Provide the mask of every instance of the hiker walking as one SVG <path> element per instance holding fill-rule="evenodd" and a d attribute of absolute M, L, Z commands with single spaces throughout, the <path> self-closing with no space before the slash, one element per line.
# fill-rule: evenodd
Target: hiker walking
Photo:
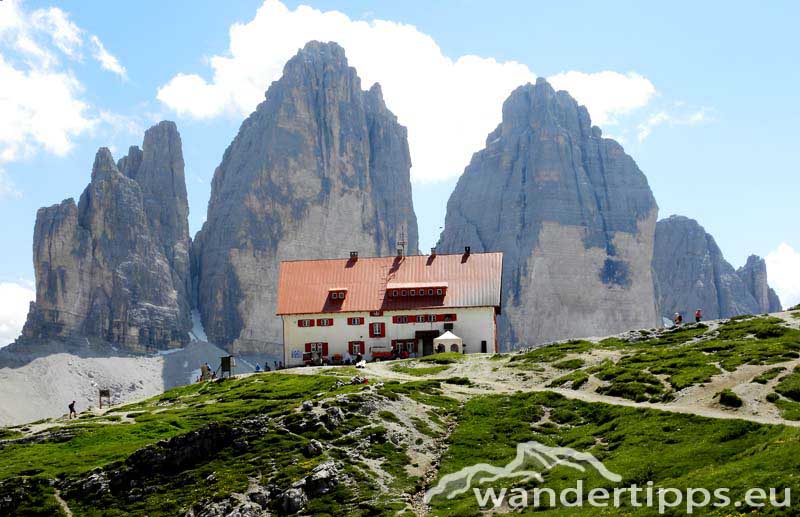
<path fill-rule="evenodd" d="M 695 313 L 695 320 L 697 323 L 701 322 L 702 318 L 702 310 L 699 308 L 698 308 Z"/>
<path fill-rule="evenodd" d="M 682 315 L 678 312 L 676 312 L 673 318 L 673 322 L 675 326 L 680 326 L 682 322 Z"/>
<path fill-rule="evenodd" d="M 78 417 L 77 412 L 75 408 L 76 401 L 73 400 L 68 406 L 69 410 L 69 419 L 73 419 L 73 414 L 76 419 Z"/>

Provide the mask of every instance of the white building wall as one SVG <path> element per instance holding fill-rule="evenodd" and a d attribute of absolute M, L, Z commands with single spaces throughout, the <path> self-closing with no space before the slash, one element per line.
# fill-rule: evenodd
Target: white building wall
<path fill-rule="evenodd" d="M 481 341 L 487 341 L 487 352 L 491 353 L 495 351 L 495 309 L 491 307 L 473 307 L 467 308 L 418 309 L 413 310 L 385 312 L 382 316 L 370 316 L 369 312 L 358 313 L 316 314 L 283 316 L 284 342 L 284 364 L 288 366 L 302 365 L 306 343 L 328 342 L 328 357 L 338 354 L 344 355 L 348 350 L 348 342 L 353 341 L 364 341 L 366 350 L 365 358 L 372 361 L 371 348 L 380 345 L 391 347 L 392 340 L 401 339 L 414 339 L 416 331 L 437 331 L 441 335 L 447 322 L 403 323 L 393 323 L 393 316 L 414 316 L 422 314 L 457 314 L 452 332 L 462 339 L 467 353 L 481 353 Z M 385 323 L 385 337 L 369 338 L 370 323 Z M 332 318 L 334 322 L 333 326 L 325 327 L 316 326 L 316 320 L 322 318 Z M 348 325 L 347 320 L 352 317 L 364 317 L 364 324 L 357 326 Z M 315 327 L 299 327 L 297 322 L 304 319 L 314 319 Z M 423 352 L 421 345 L 418 349 L 420 357 Z"/>

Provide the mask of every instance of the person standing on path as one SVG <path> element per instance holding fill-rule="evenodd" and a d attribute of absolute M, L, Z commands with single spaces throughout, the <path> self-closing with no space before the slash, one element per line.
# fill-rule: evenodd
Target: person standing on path
<path fill-rule="evenodd" d="M 68 406 L 69 410 L 69 419 L 72 419 L 74 414 L 75 419 L 78 416 L 75 407 L 76 401 L 73 400 Z"/>
<path fill-rule="evenodd" d="M 695 313 L 695 320 L 698 324 L 702 319 L 702 310 L 699 308 L 698 308 Z"/>

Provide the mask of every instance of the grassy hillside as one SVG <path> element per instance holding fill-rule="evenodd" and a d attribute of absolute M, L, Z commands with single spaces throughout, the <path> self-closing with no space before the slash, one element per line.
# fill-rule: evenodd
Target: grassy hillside
<path fill-rule="evenodd" d="M 74 421 L 47 421 L 0 430 L 0 515 L 117 515 L 251 515 L 276 514 L 337 515 L 478 515 L 479 509 L 470 491 L 453 499 L 437 495 L 427 507 L 422 500 L 426 490 L 447 475 L 481 462 L 501 467 L 514 459 L 517 445 L 529 441 L 590 453 L 623 478 L 621 484 L 652 482 L 657 487 L 729 487 L 735 500 L 749 487 L 790 488 L 800 495 L 800 428 L 747 421 L 757 412 L 750 391 L 768 394 L 762 403 L 787 424 L 800 417 L 800 330 L 775 317 L 739 318 L 721 325 L 689 326 L 669 332 L 643 331 L 597 342 L 572 341 L 512 355 L 466 357 L 448 354 L 424 360 L 397 361 L 371 365 L 365 371 L 347 367 L 264 373 L 236 379 L 186 386 L 145 401 L 85 415 Z M 686 402 L 686 393 L 720 384 L 715 409 L 724 419 L 655 410 Z M 584 473 L 561 466 L 543 471 L 543 485 L 554 488 L 573 486 L 580 477 L 589 488 L 615 486 L 590 468 Z M 650 510 L 627 507 L 617 510 L 581 510 L 586 515 L 653 514 Z M 503 479 L 490 486 L 530 488 L 542 483 Z M 576 515 L 575 509 L 562 507 L 537 511 L 546 515 Z M 709 513 L 737 516 L 755 509 L 746 506 Z M 761 513 L 793 515 L 790 510 L 761 509 Z M 739 393 L 746 398 L 739 407 L 734 402 Z M 737 372 L 749 375 L 738 382 Z"/>

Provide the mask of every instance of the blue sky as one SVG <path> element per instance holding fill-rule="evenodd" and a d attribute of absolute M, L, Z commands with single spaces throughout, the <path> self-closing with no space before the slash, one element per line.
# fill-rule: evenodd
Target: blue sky
<path fill-rule="evenodd" d="M 30 254 L 36 209 L 80 194 L 88 181 L 94 154 L 98 146 L 109 146 L 116 157 L 141 140 L 144 128 L 161 119 L 176 120 L 183 139 L 193 234 L 203 223 L 213 172 L 241 122 L 279 72 L 281 63 L 307 39 L 339 39 L 365 83 L 381 81 L 388 105 L 408 127 L 413 160 L 414 196 L 424 251 L 435 243 L 443 220 L 446 201 L 471 153 L 479 150 L 486 134 L 500 121 L 500 103 L 515 85 L 535 76 L 545 76 L 586 104 L 607 135 L 619 139 L 647 176 L 659 204 L 661 218 L 677 213 L 698 219 L 715 238 L 734 267 L 743 264 L 750 252 L 769 257 L 770 275 L 783 296 L 800 300 L 800 238 L 795 211 L 800 190 L 796 127 L 800 114 L 800 69 L 797 65 L 796 23 L 800 16 L 800 4 L 794 3 L 679 2 L 658 5 L 635 2 L 462 2 L 269 1 L 255 22 L 262 1 L 120 2 L 78 1 L 50 2 L 1 0 L 0 9 L 0 218 L 3 222 L 0 286 L 23 286 L 34 279 Z M 4 318 L 22 304 L 22 290 L 0 292 L 0 339 Z M 243 48 L 231 48 L 231 25 L 242 24 L 233 41 Z"/>

